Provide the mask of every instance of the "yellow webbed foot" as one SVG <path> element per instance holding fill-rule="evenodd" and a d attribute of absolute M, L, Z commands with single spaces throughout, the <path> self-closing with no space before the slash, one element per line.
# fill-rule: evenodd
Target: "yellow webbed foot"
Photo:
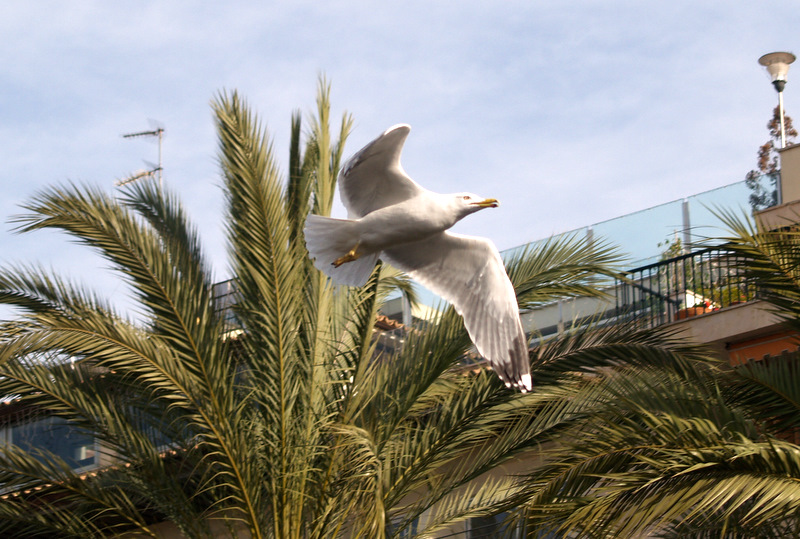
<path fill-rule="evenodd" d="M 357 250 L 358 244 L 347 253 L 341 257 L 337 258 L 332 264 L 334 267 L 338 267 L 348 262 L 356 261 L 360 256 Z"/>

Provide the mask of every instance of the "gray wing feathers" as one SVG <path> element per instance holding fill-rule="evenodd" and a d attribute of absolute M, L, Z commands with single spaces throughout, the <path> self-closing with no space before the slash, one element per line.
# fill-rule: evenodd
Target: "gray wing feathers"
<path fill-rule="evenodd" d="M 517 386 L 521 384 L 522 376 L 529 373 L 529 359 L 526 340 L 520 320 L 514 289 L 508 278 L 498 251 L 488 239 L 458 235 L 446 232 L 428 240 L 399 246 L 385 251 L 387 261 L 410 274 L 414 279 L 452 303 L 456 310 L 463 316 L 466 329 L 481 355 L 485 357 L 504 382 Z"/>
<path fill-rule="evenodd" d="M 400 124 L 390 128 L 358 152 L 344 164 L 338 180 L 341 199 L 348 212 L 351 219 L 360 218 L 377 209 L 396 204 L 417 195 L 423 189 L 406 175 L 400 163 L 402 148 L 411 128 L 407 125 Z"/>

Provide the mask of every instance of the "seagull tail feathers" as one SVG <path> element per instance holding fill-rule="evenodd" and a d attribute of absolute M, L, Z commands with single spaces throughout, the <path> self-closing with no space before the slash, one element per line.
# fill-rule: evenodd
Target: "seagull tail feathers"
<path fill-rule="evenodd" d="M 336 283 L 354 286 L 362 286 L 366 283 L 374 268 L 378 258 L 378 253 L 363 256 L 353 261 L 335 267 L 333 263 L 352 249 L 358 241 L 358 235 L 353 220 L 338 219 L 311 214 L 307 218 L 304 230 L 306 244 L 310 257 L 318 269 L 327 275 Z"/>

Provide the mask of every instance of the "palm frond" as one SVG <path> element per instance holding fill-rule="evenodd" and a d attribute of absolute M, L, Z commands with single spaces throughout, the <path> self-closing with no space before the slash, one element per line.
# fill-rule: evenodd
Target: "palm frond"
<path fill-rule="evenodd" d="M 797 354 L 772 357 L 767 359 L 749 362 L 735 367 L 733 375 L 725 378 L 726 384 L 724 388 L 728 400 L 748 410 L 756 420 L 769 424 L 772 432 L 790 435 L 800 428 L 800 384 L 797 360 Z"/>
<path fill-rule="evenodd" d="M 226 313 L 216 308 L 212 273 L 196 232 L 174 196 L 148 184 L 132 184 L 117 198 L 91 187 L 59 186 L 36 195 L 17 222 L 21 231 L 52 228 L 99 252 L 130 287 L 141 316 L 128 318 L 87 289 L 34 266 L 9 266 L 0 271 L 0 302 L 17 307 L 21 318 L 0 323 L 0 389 L 19 410 L 38 410 L 97 440 L 102 466 L 89 478 L 74 471 L 67 460 L 13 446 L 0 448 L 0 481 L 16 492 L 0 509 L 0 529 L 67 537 L 131 533 L 154 535 L 154 522 L 171 522 L 187 537 L 208 537 L 216 526 L 254 537 L 380 537 L 413 530 L 412 522 L 420 522 L 422 534 L 431 534 L 472 517 L 525 507 L 530 524 L 589 533 L 628 530 L 635 501 L 648 508 L 636 522 L 671 530 L 679 513 L 702 525 L 719 516 L 759 526 L 795 506 L 765 482 L 751 498 L 700 497 L 684 480 L 712 473 L 741 487 L 756 488 L 743 477 L 768 470 L 794 477 L 793 448 L 763 434 L 763 417 L 753 409 L 760 392 L 749 387 L 733 400 L 736 384 L 715 383 L 716 367 L 702 351 L 669 332 L 648 332 L 635 327 L 584 327 L 539 345 L 531 354 L 537 391 L 524 395 L 510 391 L 475 358 L 461 318 L 449 307 L 422 327 L 406 328 L 399 351 L 376 354 L 375 317 L 390 294 L 401 293 L 415 301 L 409 278 L 380 263 L 362 289 L 337 287 L 312 266 L 304 245 L 303 224 L 309 212 L 329 214 L 351 119 L 346 113 L 335 131 L 330 126 L 330 85 L 321 77 L 315 114 L 304 133 L 299 113 L 292 117 L 288 172 L 280 172 L 268 132 L 236 92 L 218 94 L 214 102 L 235 305 Z M 516 253 L 507 264 L 523 309 L 566 297 L 601 297 L 621 258 L 606 244 L 565 237 Z M 782 387 L 755 369 L 736 383 Z M 525 458 L 537 466 L 520 478 L 504 470 Z M 782 407 L 787 428 L 795 400 L 787 385 Z M 680 513 L 680 495 L 703 504 L 696 512 Z M 656 496 L 660 484 L 676 503 L 674 509 Z"/>
<path fill-rule="evenodd" d="M 527 309 L 552 301 L 554 297 L 560 298 L 585 297 L 604 297 L 600 284 L 621 275 L 619 268 L 624 259 L 617 249 L 605 242 L 599 241 L 591 242 L 585 238 L 572 235 L 554 237 L 538 244 L 531 244 L 515 252 L 506 263 L 508 274 L 516 290 L 520 308 Z"/>

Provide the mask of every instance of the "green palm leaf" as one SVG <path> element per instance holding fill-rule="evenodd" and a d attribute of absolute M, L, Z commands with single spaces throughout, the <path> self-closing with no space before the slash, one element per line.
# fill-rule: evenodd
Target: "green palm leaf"
<path fill-rule="evenodd" d="M 19 444 L 0 448 L 0 481 L 12 494 L 0 506 L 0 531 L 15 536 L 101 537 L 130 532 L 155 536 L 168 524 L 187 537 L 208 537 L 222 531 L 254 537 L 381 537 L 415 529 L 422 534 L 437 533 L 469 518 L 524 507 L 531 522 L 578 530 L 571 512 L 591 515 L 598 531 L 623 526 L 614 512 L 604 515 L 590 495 L 616 483 L 631 487 L 603 503 L 609 504 L 637 493 L 648 504 L 647 486 L 660 476 L 640 471 L 665 454 L 678 477 L 706 471 L 662 440 L 660 450 L 631 455 L 614 446 L 623 434 L 667 424 L 703 433 L 701 420 L 667 421 L 668 413 L 646 415 L 632 403 L 658 388 L 655 372 L 671 381 L 673 390 L 696 378 L 702 383 L 687 393 L 685 415 L 705 396 L 728 395 L 710 382 L 703 353 L 668 333 L 652 333 L 629 327 L 579 330 L 540 345 L 531 355 L 537 391 L 524 395 L 510 391 L 479 363 L 470 362 L 471 344 L 460 317 L 449 306 L 421 328 L 406 328 L 397 354 L 376 354 L 375 320 L 389 295 L 403 293 L 414 303 L 413 284 L 395 270 L 379 263 L 365 288 L 336 287 L 311 265 L 304 246 L 303 225 L 308 212 L 329 214 L 351 120 L 346 114 L 335 132 L 330 127 L 329 85 L 322 79 L 315 114 L 304 133 L 300 114 L 293 115 L 287 173 L 281 172 L 267 131 L 236 92 L 219 94 L 212 103 L 218 134 L 234 305 L 224 312 L 215 302 L 213 272 L 194 229 L 175 196 L 151 184 L 132 184 L 116 196 L 88 186 L 65 185 L 36 194 L 16 221 L 21 232 L 53 228 L 97 252 L 129 287 L 138 311 L 128 317 L 87 288 L 32 265 L 0 268 L 0 302 L 15 307 L 20 317 L 0 323 L 0 393 L 8 395 L 11 409 L 33 421 L 60 421 L 96 440 L 99 467 L 82 476 L 63 458 Z M 607 245 L 572 239 L 555 240 L 521 252 L 507 262 L 522 307 L 530 308 L 564 297 L 603 296 L 603 280 L 616 275 L 620 259 Z M 524 480 L 503 471 L 521 458 L 539 460 L 541 451 L 586 433 L 605 436 L 605 452 L 576 444 L 570 459 L 546 452 L 550 460 Z M 757 416 L 748 410 L 744 391 L 740 403 L 718 417 L 716 439 L 766 443 L 755 435 Z M 792 505 L 765 495 L 739 504 L 754 526 Z M 726 456 L 728 460 L 762 466 L 777 455 Z M 648 386 L 625 386 L 638 373 L 654 377 Z M 696 515 L 729 515 L 717 502 Z M 630 479 L 611 481 L 627 467 L 636 472 Z M 601 422 L 615 420 L 616 431 Z"/>

